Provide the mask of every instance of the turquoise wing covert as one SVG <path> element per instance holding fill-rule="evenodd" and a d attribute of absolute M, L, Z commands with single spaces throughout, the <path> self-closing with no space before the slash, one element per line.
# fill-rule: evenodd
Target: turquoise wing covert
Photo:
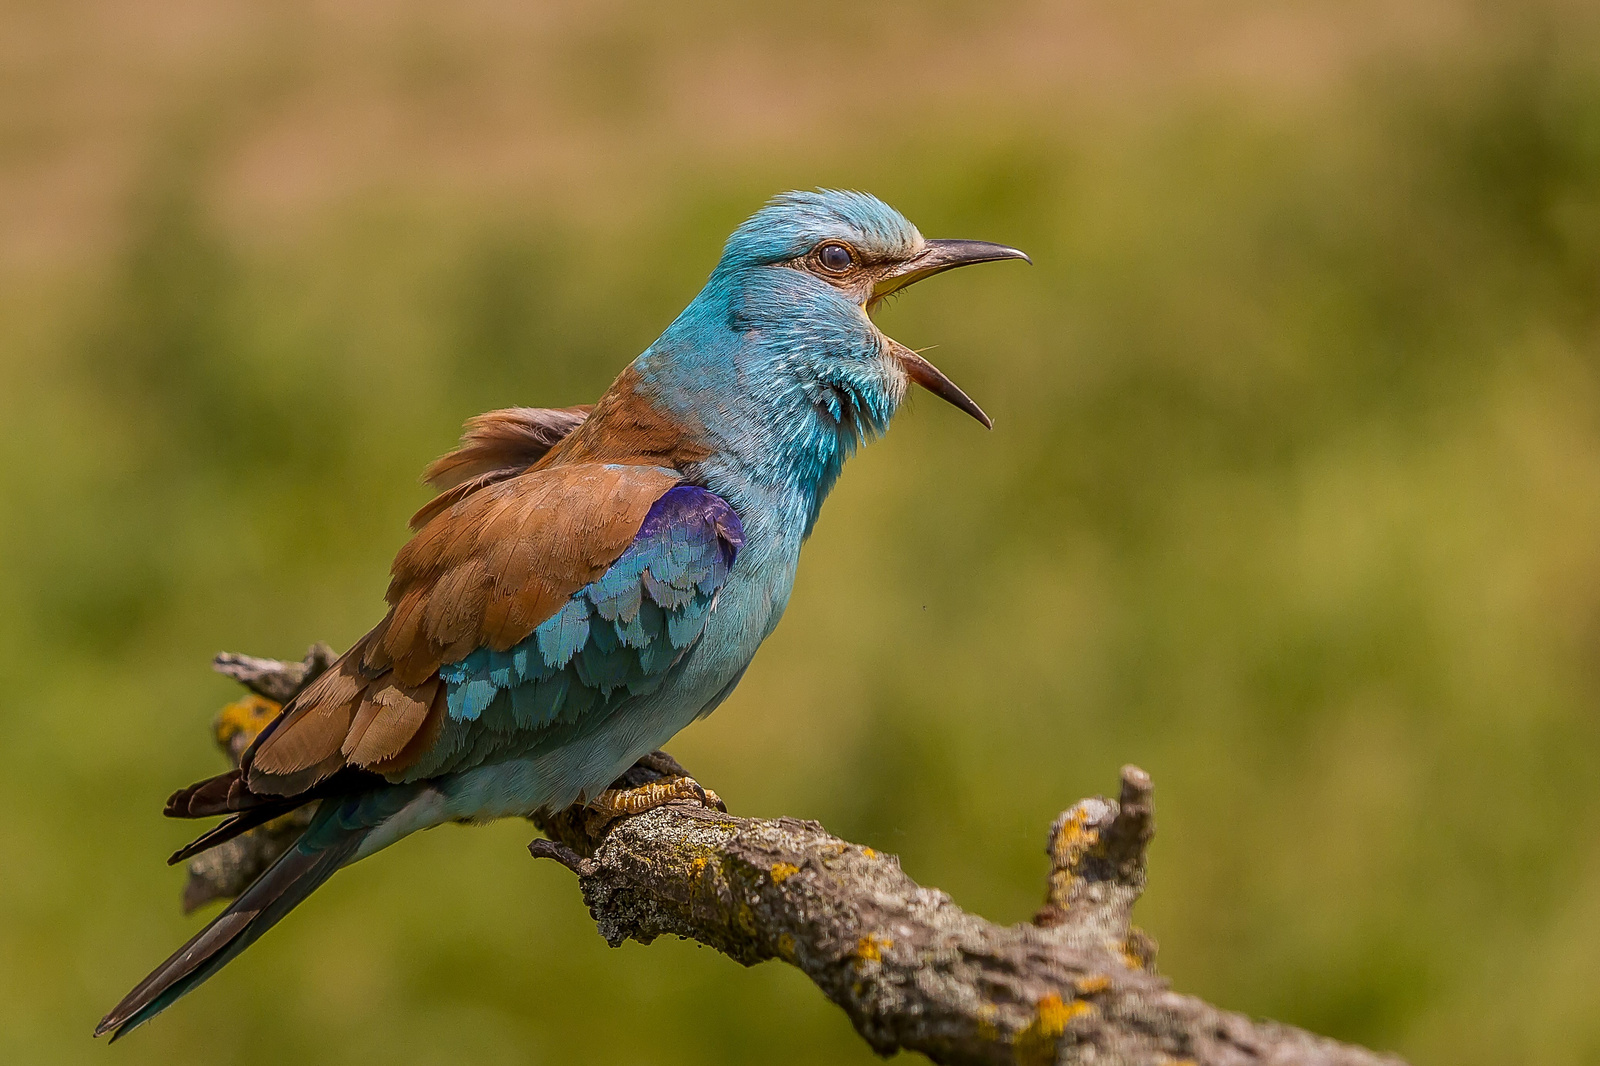
<path fill-rule="evenodd" d="M 681 485 L 670 489 L 653 504 L 631 545 L 600 578 L 574 593 L 560 610 L 519 643 L 501 652 L 485 647 L 439 669 L 446 688 L 447 715 L 435 745 L 403 773 L 403 780 L 416 780 L 477 765 L 490 750 L 504 755 L 520 734 L 531 748 L 542 735 L 630 697 L 652 692 L 697 639 L 745 539 L 739 515 L 720 496 L 700 487 Z"/>

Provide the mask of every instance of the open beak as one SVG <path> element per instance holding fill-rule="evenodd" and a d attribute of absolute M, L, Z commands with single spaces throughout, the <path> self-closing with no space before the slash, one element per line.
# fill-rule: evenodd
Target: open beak
<path fill-rule="evenodd" d="M 1031 259 L 1021 250 L 988 242 L 954 239 L 928 240 L 922 252 L 900 264 L 877 282 L 869 302 L 869 307 L 888 295 L 925 278 L 957 267 L 1016 258 L 1031 263 Z M 929 362 L 899 343 L 891 341 L 892 351 L 911 380 L 972 416 L 987 428 L 992 428 L 992 422 L 979 406 L 946 376 Z"/>
<path fill-rule="evenodd" d="M 992 429 L 992 421 L 976 403 L 936 367 L 916 353 L 898 342 L 890 339 L 891 352 L 898 360 L 910 379 L 919 385 L 970 415 L 986 427 Z"/>

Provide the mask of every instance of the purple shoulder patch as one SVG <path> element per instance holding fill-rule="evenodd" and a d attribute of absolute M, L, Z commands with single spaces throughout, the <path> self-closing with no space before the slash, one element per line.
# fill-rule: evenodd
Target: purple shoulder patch
<path fill-rule="evenodd" d="M 692 527 L 697 524 L 717 537 L 725 563 L 731 565 L 745 542 L 742 522 L 738 514 L 724 499 L 705 488 L 691 485 L 677 485 L 667 491 L 652 505 L 641 526 L 638 537 L 648 539 L 667 527 Z"/>

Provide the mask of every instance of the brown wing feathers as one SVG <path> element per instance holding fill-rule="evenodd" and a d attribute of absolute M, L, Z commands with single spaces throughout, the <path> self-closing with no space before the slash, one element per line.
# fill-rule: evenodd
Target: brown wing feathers
<path fill-rule="evenodd" d="M 340 751 L 351 765 L 367 767 L 393 759 L 401 753 L 409 742 L 420 730 L 441 686 L 440 680 L 436 676 L 420 686 L 411 689 L 394 683 L 369 689 Z"/>
<path fill-rule="evenodd" d="M 373 759 L 364 765 L 374 773 L 386 774 L 405 769 L 414 763 L 436 743 L 446 712 L 446 687 L 441 683 L 436 686 L 433 697 L 423 711 L 421 722 L 403 745 L 391 754 L 384 755 L 371 748 L 357 753 L 359 757 Z"/>
<path fill-rule="evenodd" d="M 424 474 L 424 481 L 442 491 L 489 473 L 519 473 L 540 460 L 551 447 L 585 420 L 595 405 L 579 405 L 565 408 L 543 409 L 520 407 L 491 411 L 469 419 L 463 432 L 461 446 L 430 464 Z"/>
<path fill-rule="evenodd" d="M 235 815 L 181 854 L 236 834 L 322 794 L 337 791 L 346 774 L 395 773 L 414 763 L 436 740 L 447 710 L 438 668 L 486 645 L 503 651 L 524 639 L 579 589 L 599 577 L 631 543 L 651 505 L 680 479 L 672 469 L 706 454 L 698 434 L 656 412 L 637 392 L 627 371 L 599 405 L 616 434 L 585 422 L 593 407 L 491 411 L 468 422 L 461 447 L 431 464 L 424 478 L 443 491 L 412 520 L 417 532 L 397 556 L 387 597 L 391 609 L 385 619 L 292 701 L 245 755 L 241 770 L 192 786 L 169 799 L 168 813 L 180 817 Z"/>
<path fill-rule="evenodd" d="M 293 797 L 347 767 L 378 772 L 377 766 L 389 767 L 425 729 L 430 712 L 443 707 L 435 699 L 442 687 L 436 675 L 419 686 L 400 685 L 391 671 L 364 673 L 361 667 L 362 653 L 373 637 L 369 633 L 288 706 L 282 716 L 243 761 L 246 786 L 251 792 Z"/>
<path fill-rule="evenodd" d="M 593 409 L 593 404 L 556 409 L 512 408 L 488 412 L 469 419 L 463 432 L 461 446 L 431 463 L 424 473 L 424 481 L 441 492 L 411 518 L 411 527 L 418 530 L 435 515 L 484 487 L 525 471 L 545 456 L 549 449 L 582 423 Z"/>
<path fill-rule="evenodd" d="M 630 544 L 651 504 L 680 479 L 677 474 L 658 468 L 581 463 L 537 469 L 485 488 L 435 516 L 398 554 L 388 595 L 393 614 L 374 634 L 361 662 L 367 671 L 393 670 L 401 685 L 419 686 L 445 662 L 455 661 L 486 644 L 502 651 L 521 641 L 580 588 L 599 577 Z"/>
<path fill-rule="evenodd" d="M 599 577 L 631 543 L 652 503 L 680 480 L 674 472 L 653 468 L 584 463 L 531 471 L 487 487 L 434 516 L 397 555 L 389 596 L 391 614 L 294 700 L 245 761 L 249 790 L 287 797 L 301 792 L 347 766 L 389 773 L 404 768 L 432 743 L 445 710 L 438 668 L 486 645 L 505 650 L 525 638 L 580 588 Z"/>
<path fill-rule="evenodd" d="M 360 676 L 360 650 L 368 638 L 363 638 L 291 702 L 243 762 L 248 786 L 254 791 L 286 796 L 300 792 L 344 765 L 339 752 L 367 689 L 367 678 Z"/>

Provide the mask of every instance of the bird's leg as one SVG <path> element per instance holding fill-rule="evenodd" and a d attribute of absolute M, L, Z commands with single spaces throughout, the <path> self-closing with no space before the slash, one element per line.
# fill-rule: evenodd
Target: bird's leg
<path fill-rule="evenodd" d="M 658 749 L 642 757 L 636 761 L 635 768 L 641 768 L 652 771 L 663 777 L 670 776 L 690 777 L 689 772 L 668 753 Z"/>
<path fill-rule="evenodd" d="M 699 784 L 678 762 L 665 752 L 655 751 L 643 757 L 609 788 L 588 803 L 584 826 L 591 835 L 596 835 L 617 818 L 638 814 L 675 801 L 690 800 L 708 808 L 726 812 L 726 806 L 717 794 Z"/>

